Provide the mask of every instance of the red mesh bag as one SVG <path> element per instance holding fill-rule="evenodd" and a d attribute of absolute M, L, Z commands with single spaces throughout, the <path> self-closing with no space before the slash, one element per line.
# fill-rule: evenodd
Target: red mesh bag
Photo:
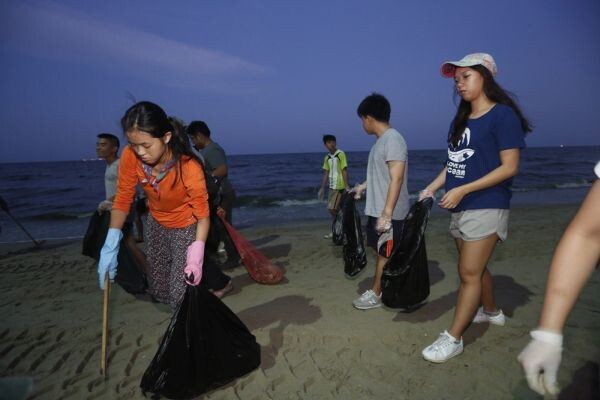
<path fill-rule="evenodd" d="M 226 228 L 240 256 L 243 263 L 252 279 L 259 283 L 266 284 L 275 284 L 282 280 L 284 275 L 282 270 L 274 264 L 267 258 L 226 221 L 223 217 L 218 216 Z"/>

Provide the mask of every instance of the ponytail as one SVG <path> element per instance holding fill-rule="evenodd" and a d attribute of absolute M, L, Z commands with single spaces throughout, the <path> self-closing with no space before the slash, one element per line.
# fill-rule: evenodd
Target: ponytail
<path fill-rule="evenodd" d="M 189 159 L 197 162 L 201 169 L 204 170 L 204 165 L 202 161 L 192 150 L 188 136 L 185 131 L 185 127 L 183 121 L 177 117 L 169 116 L 168 119 L 172 129 L 171 139 L 168 144 L 172 154 L 173 158 L 177 163 L 177 175 L 183 182 L 182 166 L 181 159 Z M 173 184 L 176 182 L 176 179 Z"/>
<path fill-rule="evenodd" d="M 170 125 L 171 139 L 168 144 L 170 150 L 172 154 L 174 159 L 179 161 L 182 156 L 187 156 L 193 158 L 197 158 L 193 151 L 192 151 L 188 136 L 185 133 L 185 128 L 182 120 L 176 117 L 171 116 L 167 118 Z"/>

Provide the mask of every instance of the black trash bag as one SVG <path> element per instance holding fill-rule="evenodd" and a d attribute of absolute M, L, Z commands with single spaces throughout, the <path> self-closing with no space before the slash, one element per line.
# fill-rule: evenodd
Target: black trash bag
<path fill-rule="evenodd" d="M 335 218 L 332 224 L 332 240 L 335 245 L 343 245 L 344 225 L 344 206 L 346 198 L 354 195 L 344 191 L 340 200 L 340 205 Z"/>
<path fill-rule="evenodd" d="M 224 385 L 256 369 L 260 364 L 260 347 L 254 337 L 234 313 L 219 299 L 201 286 L 188 286 L 182 301 L 172 318 L 156 354 L 143 375 L 140 386 L 144 393 L 149 392 L 175 399 L 188 399 Z"/>
<path fill-rule="evenodd" d="M 118 267 L 115 282 L 121 286 L 124 290 L 131 294 L 141 294 L 145 293 L 148 287 L 146 276 L 127 247 L 122 242 L 119 248 L 119 252 L 117 256 Z M 108 232 L 110 221 L 110 212 L 105 211 L 101 214 L 96 211 L 91 218 L 83 240 L 82 249 L 82 254 L 90 257 L 97 261 L 99 260 L 101 250 Z"/>
<path fill-rule="evenodd" d="M 110 221 L 110 213 L 106 212 L 100 214 L 96 210 L 91 217 L 82 243 L 82 254 L 92 258 L 97 261 L 99 260 L 101 249 L 105 241 Z"/>
<path fill-rule="evenodd" d="M 403 308 L 410 312 L 419 307 L 430 294 L 430 283 L 424 235 L 433 201 L 430 197 L 413 204 L 410 209 L 405 219 L 401 236 L 383 270 L 382 283 L 382 302 L 387 306 L 393 308 Z"/>
<path fill-rule="evenodd" d="M 210 225 L 209 229 L 205 243 L 205 253 L 209 254 L 213 257 L 218 257 L 218 247 L 221 239 L 219 235 L 219 232 L 216 228 L 216 224 L 220 224 L 220 220 L 216 214 L 216 208 L 214 209 L 210 208 Z"/>
<path fill-rule="evenodd" d="M 342 200 L 343 201 L 341 209 L 343 213 L 343 250 L 344 268 L 345 274 L 350 277 L 354 277 L 363 270 L 367 263 L 367 257 L 362 232 L 361 221 L 359 213 L 355 206 L 355 200 L 352 194 L 348 193 Z"/>

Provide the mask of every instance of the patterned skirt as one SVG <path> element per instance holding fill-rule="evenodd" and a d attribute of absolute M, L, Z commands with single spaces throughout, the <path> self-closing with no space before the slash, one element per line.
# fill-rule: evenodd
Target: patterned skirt
<path fill-rule="evenodd" d="M 148 266 L 147 275 L 150 294 L 158 301 L 169 304 L 174 310 L 182 299 L 186 286 L 184 274 L 188 246 L 195 240 L 197 223 L 181 228 L 168 228 L 161 225 L 148 212 L 147 223 L 147 235 L 148 250 L 147 254 Z M 231 280 L 228 276 L 222 273 L 219 267 L 205 257 L 203 268 L 203 276 L 201 284 L 210 289 L 217 290 L 222 288 Z"/>

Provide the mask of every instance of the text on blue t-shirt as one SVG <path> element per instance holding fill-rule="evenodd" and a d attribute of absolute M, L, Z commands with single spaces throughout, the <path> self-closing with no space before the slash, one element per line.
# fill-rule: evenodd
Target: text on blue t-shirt
<path fill-rule="evenodd" d="M 445 190 L 448 191 L 454 188 L 474 181 L 484 176 L 501 165 L 500 152 L 504 150 L 525 148 L 524 133 L 520 121 L 515 111 L 509 106 L 502 104 L 496 104 L 491 110 L 481 117 L 468 120 L 467 125 L 460 141 L 456 147 L 451 144 L 448 145 L 448 158 L 446 164 L 446 171 Z M 465 196 L 452 212 L 463 211 L 473 209 L 485 209 L 489 208 L 502 209 L 510 209 L 511 190 L 512 178 L 497 185 L 471 193 Z M 452 124 L 449 131 L 453 130 Z"/>

